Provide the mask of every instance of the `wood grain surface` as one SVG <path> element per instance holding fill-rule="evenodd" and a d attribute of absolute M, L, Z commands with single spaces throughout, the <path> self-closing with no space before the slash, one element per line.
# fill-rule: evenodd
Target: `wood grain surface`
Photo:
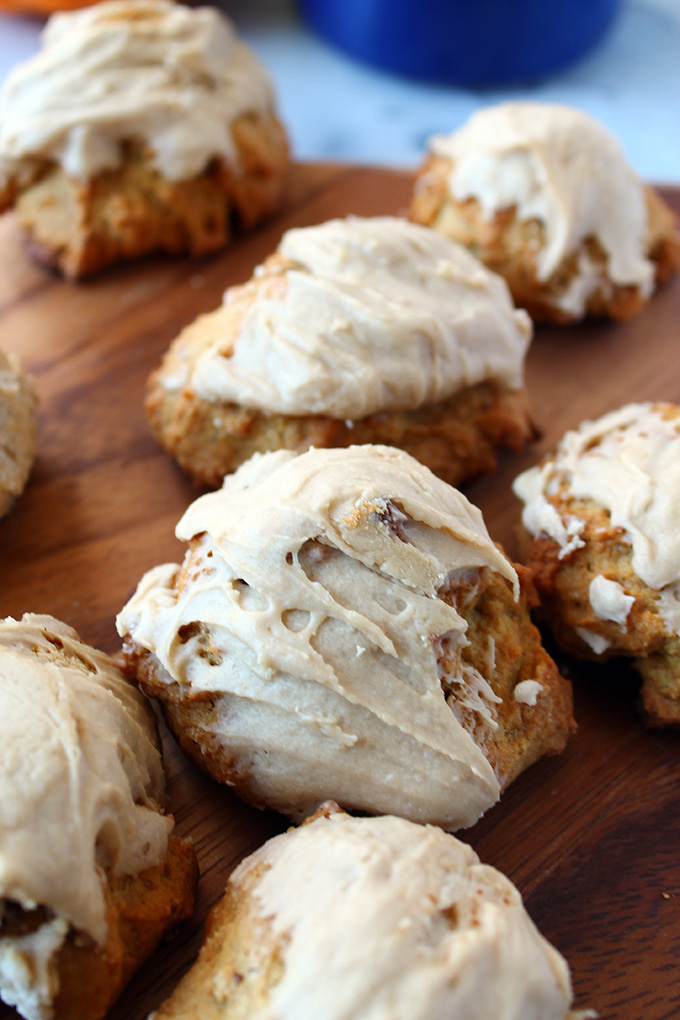
<path fill-rule="evenodd" d="M 304 165 L 295 168 L 286 212 L 261 230 L 239 241 L 221 257 L 202 262 L 150 260 L 81 286 L 68 285 L 28 263 L 11 216 L 0 222 L 0 347 L 17 352 L 35 376 L 40 396 L 39 454 L 27 491 L 0 525 L 1 615 L 48 612 L 75 626 L 85 640 L 115 654 L 119 646 L 112 621 L 146 568 L 183 556 L 173 527 L 196 492 L 148 433 L 142 409 L 144 381 L 171 340 L 196 314 L 216 307 L 226 286 L 245 280 L 290 226 L 312 224 L 335 215 L 399 213 L 407 204 L 412 180 L 407 174 L 375 169 Z M 597 1008 L 603 1020 L 664 1020 L 680 1016 L 680 735 L 644 731 L 636 712 L 636 679 L 624 663 L 598 668 L 560 659 L 563 670 L 573 678 L 579 731 L 562 756 L 541 762 L 524 774 L 477 826 L 463 835 L 487 862 L 500 868 L 517 884 L 538 927 L 566 956 L 572 969 L 577 1006 Z M 626 324 L 539 329 L 528 359 L 527 381 L 542 440 L 522 457 L 507 456 L 496 474 L 467 488 L 467 495 L 483 509 L 491 535 L 511 550 L 520 508 L 508 489 L 513 476 L 552 446 L 565 429 L 631 400 L 662 399 L 680 402 L 680 279 L 663 289 L 637 318 Z M 109 1020 L 141 1020 L 169 991 L 198 951 L 203 920 L 237 861 L 287 825 L 280 816 L 251 809 L 188 765 L 165 735 L 170 794 L 180 833 L 194 838 L 202 873 L 195 919 L 164 944 L 111 1011 Z M 666 191 L 667 197 L 680 209 L 680 192 Z M 0 1006 L 2 1020 L 16 1015 Z"/>

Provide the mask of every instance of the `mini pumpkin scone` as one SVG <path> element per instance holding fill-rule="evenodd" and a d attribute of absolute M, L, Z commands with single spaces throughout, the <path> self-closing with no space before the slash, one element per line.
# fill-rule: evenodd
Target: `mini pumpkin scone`
<path fill-rule="evenodd" d="M 222 306 L 189 325 L 172 344 L 159 370 L 150 379 L 147 403 L 149 422 L 162 445 L 196 481 L 214 485 L 256 451 L 385 442 L 405 449 L 451 484 L 494 468 L 500 447 L 521 449 L 534 434 L 523 384 L 523 365 L 532 330 L 527 315 L 513 308 L 505 283 L 457 245 L 424 228 L 395 217 L 351 218 L 286 232 L 278 249 L 245 285 L 229 289 Z"/>
<path fill-rule="evenodd" d="M 31 378 L 23 371 L 17 358 L 0 350 L 0 517 L 6 513 L 14 500 L 24 489 L 33 463 L 36 451 L 36 394 Z"/>
<path fill-rule="evenodd" d="M 156 1020 L 307 1020 L 442 1020 L 446 1018 L 522 1020 L 574 1020 L 569 969 L 563 957 L 541 936 L 527 913 L 518 890 L 502 873 L 482 863 L 470 847 L 435 827 L 418 825 L 397 817 L 353 818 L 329 803 L 302 826 L 274 838 L 243 861 L 229 879 L 225 895 L 209 915 L 199 958 L 167 1001 L 153 1014 Z"/>
<path fill-rule="evenodd" d="M 52 618 L 27 614 L 20 620 L 0 620 L 0 959 L 0 1000 L 15 1007 L 26 1020 L 100 1020 L 138 967 L 149 957 L 168 928 L 191 915 L 197 874 L 196 858 L 191 844 L 173 835 L 173 818 L 163 813 L 164 779 L 156 721 L 151 707 L 107 655 L 83 644 L 72 629 Z"/>
<path fill-rule="evenodd" d="M 526 559 L 541 597 L 541 609 L 562 648 L 576 656 L 600 661 L 627 655 L 642 678 L 642 705 L 650 725 L 680 725 L 680 409 L 672 404 L 630 404 L 565 434 L 553 455 L 515 480 L 515 492 L 525 503 L 521 518 L 526 532 Z"/>
<path fill-rule="evenodd" d="M 526 308 L 535 319 L 566 323 L 591 315 L 627 319 L 648 301 L 655 287 L 676 272 L 680 263 L 680 242 L 675 215 L 659 195 L 639 180 L 618 143 L 603 126 L 584 112 L 564 106 L 529 102 L 510 102 L 480 110 L 458 131 L 430 139 L 430 154 L 417 178 L 411 211 L 413 218 L 466 245 L 477 257 L 507 280 L 517 305 Z"/>
<path fill-rule="evenodd" d="M 192 8 L 166 0 L 108 0 L 80 11 L 52 15 L 44 32 L 42 51 L 11 73 L 0 91 L 0 212 L 13 206 L 33 257 L 73 279 L 90 275 L 113 263 L 156 251 L 202 255 L 225 246 L 234 222 L 249 228 L 280 206 L 288 160 L 286 135 L 276 115 L 269 77 L 250 49 L 239 41 L 226 17 L 210 7 Z"/>
<path fill-rule="evenodd" d="M 294 454 L 284 451 L 253 457 L 216 492 L 202 496 L 188 508 L 175 533 L 190 545 L 182 565 L 166 564 L 147 573 L 117 620 L 128 670 L 160 705 L 183 750 L 197 765 L 249 801 L 301 820 L 328 797 L 354 809 L 397 814 L 452 829 L 473 824 L 514 777 L 543 754 L 561 751 L 573 726 L 570 685 L 560 677 L 528 615 L 532 587 L 490 540 L 479 510 L 411 457 L 395 448 L 365 446 Z"/>

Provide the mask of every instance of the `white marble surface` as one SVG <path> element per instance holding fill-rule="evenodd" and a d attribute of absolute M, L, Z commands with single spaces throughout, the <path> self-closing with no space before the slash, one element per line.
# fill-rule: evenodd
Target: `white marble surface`
<path fill-rule="evenodd" d="M 223 7 L 269 68 L 277 85 L 282 113 L 288 125 L 297 157 L 305 159 L 329 159 L 412 167 L 420 161 L 429 134 L 452 130 L 479 106 L 513 97 L 562 102 L 581 107 L 600 119 L 618 136 L 637 171 L 648 180 L 680 184 L 680 0 L 624 0 L 620 14 L 597 50 L 565 72 L 530 86 L 483 90 L 466 90 L 402 79 L 380 72 L 341 54 L 316 37 L 302 23 L 291 0 L 222 0 Z M 40 20 L 0 14 L 0 80 L 19 61 L 29 56 L 38 46 Z"/>

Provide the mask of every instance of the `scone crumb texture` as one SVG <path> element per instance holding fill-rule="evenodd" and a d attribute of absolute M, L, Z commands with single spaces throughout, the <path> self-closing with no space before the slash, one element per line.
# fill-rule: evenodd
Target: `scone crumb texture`
<path fill-rule="evenodd" d="M 17 358 L 0 350 L 0 516 L 6 512 L 15 497 L 23 491 L 32 465 L 36 450 L 36 396 L 32 380 L 22 369 Z"/>

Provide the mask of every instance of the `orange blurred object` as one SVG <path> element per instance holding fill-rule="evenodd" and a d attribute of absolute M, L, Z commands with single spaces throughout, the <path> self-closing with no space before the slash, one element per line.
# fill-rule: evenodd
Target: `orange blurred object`
<path fill-rule="evenodd" d="M 0 12 L 44 15 L 48 15 L 54 12 L 70 10 L 92 5 L 93 0 L 0 0 Z"/>

